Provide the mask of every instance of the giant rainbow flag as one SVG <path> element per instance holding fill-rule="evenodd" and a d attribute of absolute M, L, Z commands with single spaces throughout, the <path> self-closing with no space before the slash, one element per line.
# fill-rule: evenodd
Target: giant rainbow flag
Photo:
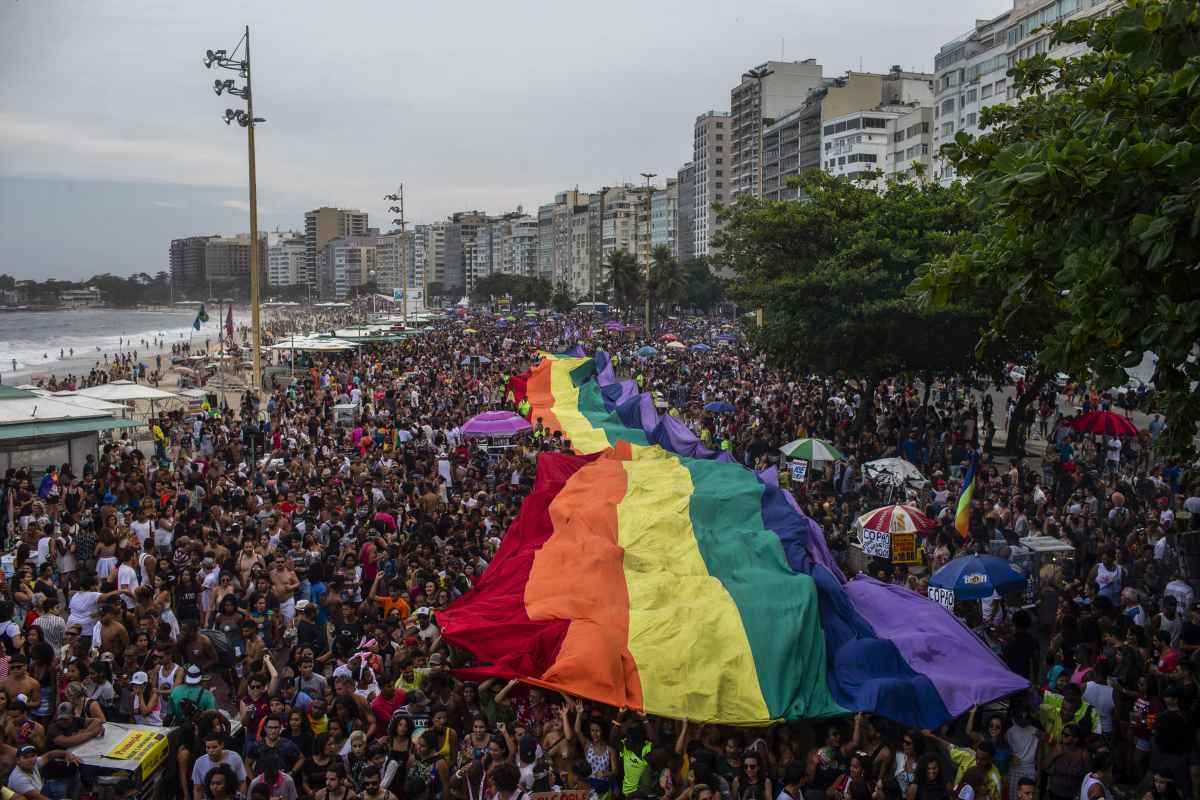
<path fill-rule="evenodd" d="M 940 606 L 905 589 L 860 576 L 847 582 L 833 562 L 819 528 L 778 485 L 774 470 L 756 473 L 706 448 L 677 418 L 657 415 L 652 399 L 629 381 L 616 381 L 607 355 L 587 357 L 578 352 L 547 356 L 509 385 L 516 399 L 529 398 L 532 418 L 569 438 L 576 454 L 542 454 L 535 485 L 490 566 L 474 588 L 438 616 L 446 640 L 475 654 L 474 675 L 508 678 L 657 715 L 730 724 L 754 724 L 868 711 L 920 728 L 932 728 L 972 707 L 1027 687 L 974 634 Z"/>

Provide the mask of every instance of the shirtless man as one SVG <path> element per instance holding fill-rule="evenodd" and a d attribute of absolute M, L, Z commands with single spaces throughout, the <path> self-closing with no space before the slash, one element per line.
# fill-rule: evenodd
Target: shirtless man
<path fill-rule="evenodd" d="M 40 691 L 41 687 L 39 682 L 27 673 L 28 662 L 24 656 L 18 655 L 11 659 L 9 677 L 0 686 L 0 690 L 4 691 L 9 698 L 16 698 L 18 694 L 23 694 L 26 698 L 27 703 L 32 703 L 36 709 L 41 699 Z"/>
<path fill-rule="evenodd" d="M 273 561 L 269 575 L 272 586 L 272 590 L 279 605 L 281 615 L 288 626 L 293 623 L 295 616 L 295 603 L 294 592 L 300 585 L 299 578 L 286 558 L 278 557 Z"/>
<path fill-rule="evenodd" d="M 114 656 L 114 663 L 122 663 L 124 652 L 130 641 L 129 633 L 119 618 L 118 608 L 114 605 L 107 605 L 102 607 L 100 620 L 96 625 L 93 635 L 93 643 L 99 641 L 99 652 L 112 652 Z"/>

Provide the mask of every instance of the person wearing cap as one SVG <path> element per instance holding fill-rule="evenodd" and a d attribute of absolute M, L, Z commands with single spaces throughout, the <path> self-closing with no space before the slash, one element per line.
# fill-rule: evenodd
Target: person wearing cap
<path fill-rule="evenodd" d="M 210 690 L 202 686 L 202 671 L 197 665 L 193 664 L 187 667 L 183 684 L 172 689 L 168 698 L 168 712 L 174 720 L 184 718 L 186 708 L 185 704 L 189 704 L 202 711 L 215 709 L 217 706 L 215 697 Z"/>
<path fill-rule="evenodd" d="M 133 696 L 133 714 L 134 722 L 138 724 L 161 726 L 163 722 L 162 703 L 157 686 L 151 682 L 147 673 L 143 671 L 136 671 L 129 678 L 129 689 Z"/>
<path fill-rule="evenodd" d="M 46 785 L 41 769 L 52 760 L 62 760 L 76 767 L 81 764 L 80 758 L 63 749 L 53 750 L 39 757 L 37 748 L 30 745 L 23 745 L 16 752 L 16 763 L 7 781 L 7 787 L 27 800 L 51 800 L 42 792 Z"/>
<path fill-rule="evenodd" d="M 46 730 L 46 741 L 53 747 L 67 749 L 75 747 L 103 734 L 104 722 L 97 718 L 78 715 L 72 703 L 65 702 L 58 704 L 54 718 Z"/>

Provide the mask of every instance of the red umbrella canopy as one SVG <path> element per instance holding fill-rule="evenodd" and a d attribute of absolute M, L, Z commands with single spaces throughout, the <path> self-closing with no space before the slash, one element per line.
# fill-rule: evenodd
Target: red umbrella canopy
<path fill-rule="evenodd" d="M 1134 436 L 1138 433 L 1138 429 L 1127 417 L 1108 411 L 1092 411 L 1078 417 L 1070 422 L 1070 426 L 1074 431 L 1111 436 Z"/>
<path fill-rule="evenodd" d="M 667 342 L 677 341 L 678 337 L 673 334 L 669 333 L 662 336 L 661 339 L 662 341 Z"/>
<path fill-rule="evenodd" d="M 900 504 L 881 507 L 862 515 L 858 519 L 864 529 L 893 533 L 926 533 L 937 528 L 937 523 L 913 506 Z"/>

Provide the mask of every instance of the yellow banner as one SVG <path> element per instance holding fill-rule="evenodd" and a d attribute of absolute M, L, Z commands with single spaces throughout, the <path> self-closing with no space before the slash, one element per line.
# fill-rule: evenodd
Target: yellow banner
<path fill-rule="evenodd" d="M 120 760 L 130 760 L 138 762 L 142 780 L 146 779 L 162 765 L 167 753 L 167 741 L 165 735 L 151 731 L 134 730 L 129 732 L 107 753 L 105 757 Z"/>

